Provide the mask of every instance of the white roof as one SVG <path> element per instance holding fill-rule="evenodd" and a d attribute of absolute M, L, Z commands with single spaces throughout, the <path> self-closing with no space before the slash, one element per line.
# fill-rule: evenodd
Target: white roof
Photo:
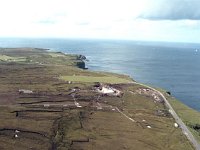
<path fill-rule="evenodd" d="M 110 88 L 102 87 L 102 88 L 101 92 L 105 94 L 114 93 L 114 90 Z"/>

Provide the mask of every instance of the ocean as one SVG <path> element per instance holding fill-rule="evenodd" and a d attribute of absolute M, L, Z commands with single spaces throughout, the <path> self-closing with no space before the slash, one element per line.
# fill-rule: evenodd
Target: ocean
<path fill-rule="evenodd" d="M 172 93 L 172 95 L 187 105 L 199 111 L 200 111 L 200 44 L 184 43 L 155 42 L 128 41 L 112 40 L 71 39 L 50 39 L 22 38 L 0 38 L 0 47 L 27 47 L 48 48 L 52 50 L 61 51 L 65 53 L 76 54 L 82 54 L 86 56 L 89 60 L 86 65 L 91 70 L 95 70 L 106 71 L 125 74 L 129 75 L 135 80 L 154 87 L 160 87 Z"/>

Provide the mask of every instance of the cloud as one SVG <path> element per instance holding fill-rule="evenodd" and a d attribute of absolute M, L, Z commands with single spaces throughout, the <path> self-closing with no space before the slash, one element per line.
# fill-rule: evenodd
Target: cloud
<path fill-rule="evenodd" d="M 57 22 L 55 20 L 47 19 L 43 20 L 41 20 L 36 23 L 43 24 L 55 24 Z"/>
<path fill-rule="evenodd" d="M 198 0 L 164 0 L 154 1 L 152 0 L 152 2 L 147 10 L 142 13 L 139 17 L 140 18 L 152 20 L 187 20 L 185 19 L 192 20 L 200 20 L 200 11 L 199 7 L 200 5 L 200 1 Z"/>
<path fill-rule="evenodd" d="M 31 37 L 54 37 L 81 38 L 122 39 L 145 40 L 181 41 L 192 42 L 200 42 L 199 38 L 200 32 L 199 25 L 200 27 L 200 10 L 198 10 L 200 5 L 200 0 L 116 0 L 62 0 L 9 0 L 1 0 L 0 11 L 1 26 L 0 31 L 0 36 Z"/>
<path fill-rule="evenodd" d="M 98 27 L 92 29 L 99 31 L 97 30 L 102 31 L 108 31 L 112 28 L 109 26 L 105 27 Z"/>
<path fill-rule="evenodd" d="M 77 25 L 82 26 L 86 26 L 90 25 L 90 22 L 84 21 L 86 22 L 81 22 L 77 23 Z"/>
<path fill-rule="evenodd" d="M 36 21 L 32 21 L 35 23 L 42 24 L 50 25 L 57 24 L 61 22 L 66 19 L 67 19 L 67 14 L 64 12 L 58 12 L 60 13 L 49 14 L 51 15 L 46 15 L 40 18 L 36 18 Z"/>

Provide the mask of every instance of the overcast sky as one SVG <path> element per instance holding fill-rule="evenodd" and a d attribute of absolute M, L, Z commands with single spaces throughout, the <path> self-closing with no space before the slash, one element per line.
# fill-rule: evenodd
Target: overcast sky
<path fill-rule="evenodd" d="M 0 37 L 40 37 L 73 38 L 89 38 L 112 39 L 122 39 L 156 41 L 192 42 L 196 42 L 200 43 L 200 0 L 0 0 Z"/>

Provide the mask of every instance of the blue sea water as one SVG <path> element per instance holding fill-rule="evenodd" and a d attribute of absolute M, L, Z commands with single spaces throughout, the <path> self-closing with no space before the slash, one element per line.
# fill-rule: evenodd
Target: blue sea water
<path fill-rule="evenodd" d="M 174 96 L 187 105 L 199 111 L 200 111 L 200 44 L 175 43 L 155 42 L 126 41 L 102 40 L 97 40 L 65 39 L 36 39 L 26 38 L 28 39 L 20 38 L 0 38 L 0 47 L 27 47 L 48 48 L 52 50 L 56 50 L 61 51 L 67 53 L 82 54 L 86 56 L 89 60 L 87 67 L 91 70 L 95 70 L 108 71 L 130 75 L 134 80 L 156 87 L 160 87 L 172 92 L 173 97 Z"/>

